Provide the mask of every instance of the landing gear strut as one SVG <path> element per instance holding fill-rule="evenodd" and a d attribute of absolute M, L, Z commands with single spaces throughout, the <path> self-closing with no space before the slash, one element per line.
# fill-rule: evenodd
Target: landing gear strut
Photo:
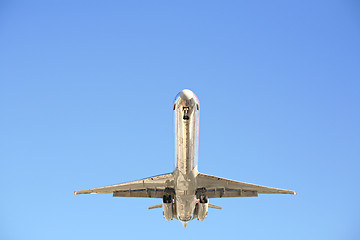
<path fill-rule="evenodd" d="M 189 120 L 189 114 L 188 116 L 189 107 L 183 107 L 184 114 L 183 119 L 185 120 Z"/>
<path fill-rule="evenodd" d="M 202 203 L 208 203 L 208 199 L 205 195 L 201 195 L 199 198 L 199 202 Z"/>

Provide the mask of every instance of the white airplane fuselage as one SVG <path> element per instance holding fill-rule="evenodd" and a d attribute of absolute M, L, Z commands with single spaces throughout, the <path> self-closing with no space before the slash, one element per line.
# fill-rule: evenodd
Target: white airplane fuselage
<path fill-rule="evenodd" d="M 198 98 L 192 91 L 185 89 L 176 96 L 173 108 L 174 112 L 175 136 L 175 169 L 172 173 L 168 173 L 123 183 L 77 191 L 74 192 L 75 195 L 82 194 L 112 193 L 114 197 L 141 197 L 163 199 L 162 203 L 148 208 L 151 209 L 163 207 L 163 214 L 165 219 L 169 221 L 174 218 L 180 220 L 185 228 L 189 221 L 193 219 L 204 220 L 207 216 L 208 208 L 222 209 L 220 207 L 209 203 L 208 199 L 212 198 L 235 197 L 256 197 L 260 194 L 296 194 L 295 191 L 269 187 L 227 179 L 198 172 L 199 123 L 200 113 L 200 104 Z"/>
<path fill-rule="evenodd" d="M 174 173 L 175 181 L 175 199 L 177 218 L 185 224 L 192 219 L 196 204 L 196 177 L 198 173 L 198 155 L 199 133 L 200 104 L 198 98 L 192 91 L 186 89 L 183 90 L 176 96 L 174 104 L 175 141 L 175 162 L 176 164 Z"/>

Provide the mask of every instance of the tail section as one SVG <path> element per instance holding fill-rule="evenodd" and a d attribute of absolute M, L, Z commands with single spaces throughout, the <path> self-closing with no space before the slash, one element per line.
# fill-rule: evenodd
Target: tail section
<path fill-rule="evenodd" d="M 158 204 L 153 206 L 148 207 L 148 209 L 151 209 L 162 208 L 162 204 Z"/>

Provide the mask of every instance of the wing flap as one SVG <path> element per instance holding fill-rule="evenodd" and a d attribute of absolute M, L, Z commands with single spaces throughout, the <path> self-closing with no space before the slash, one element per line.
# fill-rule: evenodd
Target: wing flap
<path fill-rule="evenodd" d="M 114 191 L 113 193 L 113 197 L 135 197 L 154 198 L 162 198 L 166 193 L 166 191 L 170 188 L 157 189 L 159 188 L 144 188 L 146 189 L 128 190 Z"/>
<path fill-rule="evenodd" d="M 205 190 L 207 198 L 215 198 L 234 197 L 256 197 L 258 196 L 258 192 L 256 191 L 249 191 L 240 189 L 228 188 L 208 188 Z"/>

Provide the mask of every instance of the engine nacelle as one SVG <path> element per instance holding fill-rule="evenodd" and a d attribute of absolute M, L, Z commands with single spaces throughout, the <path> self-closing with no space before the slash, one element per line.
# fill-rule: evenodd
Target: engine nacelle
<path fill-rule="evenodd" d="M 199 203 L 201 202 L 197 203 L 197 216 L 198 220 L 203 221 L 206 217 L 208 213 L 208 203 Z"/>
<path fill-rule="evenodd" d="M 171 195 L 165 195 L 163 198 L 163 212 L 164 218 L 168 221 L 172 220 L 174 217 L 177 218 L 176 206 Z"/>
<path fill-rule="evenodd" d="M 174 216 L 173 209 L 173 203 L 163 203 L 163 213 L 166 220 L 169 221 L 173 219 L 173 214 Z"/>

